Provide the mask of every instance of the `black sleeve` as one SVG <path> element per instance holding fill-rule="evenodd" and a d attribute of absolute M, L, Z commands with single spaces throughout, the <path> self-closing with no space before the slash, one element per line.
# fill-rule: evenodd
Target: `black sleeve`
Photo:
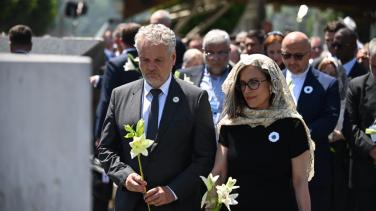
<path fill-rule="evenodd" d="M 293 158 L 298 156 L 304 152 L 309 149 L 309 147 L 306 130 L 302 122 L 298 119 L 293 119 L 290 124 L 292 128 L 289 131 L 290 136 L 288 144 L 290 158 Z"/>
<path fill-rule="evenodd" d="M 219 143 L 226 147 L 228 147 L 228 143 L 227 134 L 228 128 L 225 126 L 221 126 L 220 130 L 219 139 Z"/>

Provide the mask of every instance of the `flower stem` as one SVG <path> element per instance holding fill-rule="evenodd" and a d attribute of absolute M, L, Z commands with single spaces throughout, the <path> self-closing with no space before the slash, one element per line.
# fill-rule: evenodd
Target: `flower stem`
<path fill-rule="evenodd" d="M 137 156 L 139 166 L 140 174 L 141 174 L 142 180 L 144 180 L 144 176 L 142 168 L 141 160 L 140 157 L 141 157 L 139 153 Z"/>
<path fill-rule="evenodd" d="M 140 156 L 141 157 L 139 153 L 137 156 L 139 167 L 140 172 L 142 180 L 144 180 L 144 176 L 142 168 L 141 160 Z M 151 211 L 150 205 L 148 203 L 147 205 L 148 211 Z M 144 191 L 145 193 L 146 191 L 146 187 Z"/>

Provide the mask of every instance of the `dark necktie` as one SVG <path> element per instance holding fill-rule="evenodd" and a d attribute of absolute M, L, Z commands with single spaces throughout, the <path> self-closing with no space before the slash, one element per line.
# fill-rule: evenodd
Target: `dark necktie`
<path fill-rule="evenodd" d="M 161 90 L 159 89 L 151 89 L 150 92 L 151 93 L 153 97 L 151 105 L 151 107 L 148 119 L 147 135 L 146 136 L 147 139 L 155 140 L 158 128 L 158 124 L 159 108 L 159 95 L 161 92 Z"/>

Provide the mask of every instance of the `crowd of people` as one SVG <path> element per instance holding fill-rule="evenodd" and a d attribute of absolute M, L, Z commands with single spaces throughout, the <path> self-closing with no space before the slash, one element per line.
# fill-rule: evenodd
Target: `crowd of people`
<path fill-rule="evenodd" d="M 104 75 L 89 78 L 92 85 L 101 90 L 96 113 L 94 135 L 97 156 L 110 180 L 106 179 L 108 197 L 96 197 L 95 210 L 106 210 L 111 197 L 112 181 L 116 184 L 115 210 L 147 210 L 149 205 L 152 210 L 200 210 L 200 202 L 203 192 L 200 176 L 207 176 L 210 172 L 220 176 L 218 184 L 224 183 L 229 176 L 238 180 L 238 205 L 232 206 L 233 210 L 367 211 L 376 209 L 376 139 L 376 38 L 371 39 L 368 44 L 360 45 L 356 31 L 340 21 L 328 22 L 324 29 L 324 41 L 315 36 L 310 37 L 301 31 L 286 32 L 257 30 L 243 31 L 232 36 L 222 29 L 212 29 L 204 35 L 180 39 L 171 29 L 171 18 L 166 10 L 158 10 L 150 18 L 150 24 L 143 26 L 137 23 L 121 23 L 113 32 L 108 31 L 104 34 L 106 62 Z M 138 162 L 129 155 L 131 149 L 124 125 L 135 125 L 139 119 L 144 119 L 147 138 L 156 141 L 147 157 L 141 158 L 144 168 L 144 180 L 140 175 Z M 19 27 L 9 33 L 11 41 L 19 39 L 14 33 L 26 30 Z M 27 52 L 32 49 L 30 45 L 16 52 Z"/>

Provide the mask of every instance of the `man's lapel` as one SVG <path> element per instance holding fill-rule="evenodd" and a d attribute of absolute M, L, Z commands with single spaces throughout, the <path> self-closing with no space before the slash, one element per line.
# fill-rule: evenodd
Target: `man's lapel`
<path fill-rule="evenodd" d="M 142 102 L 143 84 L 143 80 L 139 80 L 136 85 L 132 87 L 131 93 L 130 100 L 127 107 L 129 107 L 128 118 L 128 122 L 135 124 L 142 118 Z"/>
<path fill-rule="evenodd" d="M 171 126 L 172 119 L 174 115 L 177 115 L 175 111 L 179 106 L 182 102 L 183 98 L 182 92 L 180 87 L 177 83 L 175 79 L 172 76 L 171 82 L 166 100 L 162 115 L 160 122 L 157 136 L 156 141 L 160 143 L 161 138 L 167 130 L 169 126 Z"/>
<path fill-rule="evenodd" d="M 315 91 L 314 88 L 314 76 L 312 72 L 312 67 L 310 67 L 308 71 L 302 87 L 299 98 L 297 104 L 297 109 L 300 114 L 304 113 L 303 110 L 305 106 L 303 105 L 305 104 L 311 100 L 311 96 L 310 95 Z"/>

